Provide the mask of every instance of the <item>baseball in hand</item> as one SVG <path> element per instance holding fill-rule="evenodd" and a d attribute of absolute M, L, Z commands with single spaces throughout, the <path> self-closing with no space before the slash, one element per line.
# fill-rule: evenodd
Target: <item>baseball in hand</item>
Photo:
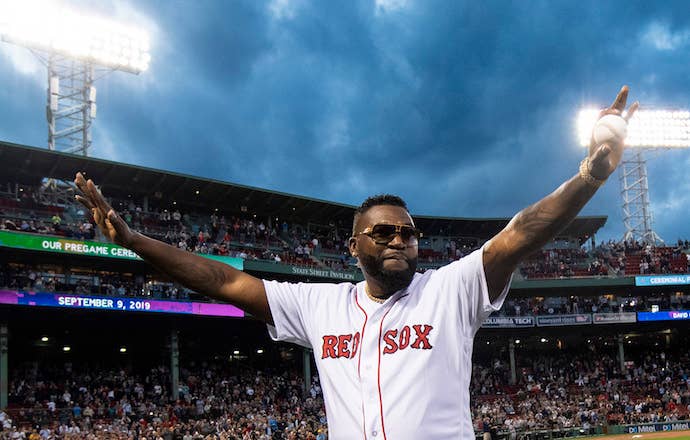
<path fill-rule="evenodd" d="M 610 114 L 604 116 L 597 121 L 593 130 L 593 137 L 596 145 L 599 145 L 610 142 L 617 143 L 622 143 L 627 135 L 627 123 L 625 119 L 620 116 Z"/>

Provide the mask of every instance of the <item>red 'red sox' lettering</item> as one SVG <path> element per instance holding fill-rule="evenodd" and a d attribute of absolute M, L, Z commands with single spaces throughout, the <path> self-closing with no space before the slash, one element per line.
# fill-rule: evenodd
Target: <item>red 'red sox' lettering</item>
<path fill-rule="evenodd" d="M 360 339 L 360 334 L 358 332 L 354 334 L 349 334 L 334 336 L 336 335 L 324 335 L 322 338 L 323 342 L 322 349 L 322 359 L 329 358 L 354 358 L 358 350 Z"/>
<path fill-rule="evenodd" d="M 429 340 L 430 334 L 434 326 L 428 325 L 415 325 L 409 326 L 405 325 L 402 329 L 392 329 L 385 332 L 383 338 L 385 345 L 383 349 L 383 354 L 393 354 L 399 350 L 403 350 L 408 348 L 425 350 L 433 348 Z M 341 358 L 347 358 L 351 359 L 355 357 L 359 348 L 361 340 L 361 336 L 359 332 L 353 334 L 335 335 L 323 335 L 322 338 L 323 343 L 322 348 L 322 359 L 330 358 L 334 359 Z"/>
<path fill-rule="evenodd" d="M 431 349 L 432 347 L 428 339 L 429 333 L 434 328 L 430 325 L 424 325 L 423 327 L 420 325 L 413 325 L 413 328 L 416 334 L 416 340 L 411 346 L 411 348 Z"/>
<path fill-rule="evenodd" d="M 330 335 L 323 335 L 322 359 L 327 358 L 337 358 L 335 348 L 338 340 L 336 336 Z"/>
<path fill-rule="evenodd" d="M 384 354 L 391 354 L 398 350 L 398 346 L 396 343 L 395 339 L 397 335 L 398 331 L 397 329 L 388 330 L 384 335 L 383 339 L 386 345 L 383 351 Z"/>
<path fill-rule="evenodd" d="M 411 335 L 411 329 L 409 326 L 405 326 L 399 331 L 396 329 L 392 329 L 385 332 L 383 336 L 383 339 L 386 345 L 383 350 L 383 354 L 392 354 L 399 350 L 403 350 L 407 348 L 418 349 L 424 349 L 424 350 L 433 348 L 429 340 L 429 335 L 434 326 L 428 325 L 413 325 L 412 328 L 415 334 L 415 340 L 410 345 Z"/>
<path fill-rule="evenodd" d="M 407 325 L 401 329 L 392 329 L 383 334 L 383 342 L 387 343 L 383 350 L 383 354 L 392 354 L 399 350 L 403 350 L 409 347 L 419 350 L 431 350 L 433 347 L 429 341 L 429 336 L 434 327 L 426 324 L 416 324 L 411 327 Z M 412 330 L 414 330 L 414 342 L 410 343 L 412 339 Z"/>

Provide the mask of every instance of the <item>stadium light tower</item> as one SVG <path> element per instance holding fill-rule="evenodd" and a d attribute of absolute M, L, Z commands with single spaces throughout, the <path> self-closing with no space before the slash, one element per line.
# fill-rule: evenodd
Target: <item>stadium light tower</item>
<path fill-rule="evenodd" d="M 690 147 L 690 112 L 683 110 L 653 110 L 639 109 L 629 121 L 625 152 L 619 169 L 619 173 L 625 230 L 624 240 L 635 240 L 652 244 L 664 241 L 654 231 L 652 226 L 653 218 L 650 205 L 646 162 L 643 153 L 647 152 Z M 592 131 L 599 113 L 597 109 L 582 109 L 579 114 L 577 124 L 580 145 L 588 147 Z"/>
<path fill-rule="evenodd" d="M 46 1 L 4 0 L 0 5 L 0 36 L 3 41 L 26 47 L 47 67 L 48 77 L 46 116 L 48 121 L 48 149 L 87 155 L 92 144 L 90 129 L 96 114 L 96 89 L 93 82 L 115 69 L 135 74 L 147 70 L 150 60 L 148 34 L 102 18 L 86 16 L 56 3 Z"/>

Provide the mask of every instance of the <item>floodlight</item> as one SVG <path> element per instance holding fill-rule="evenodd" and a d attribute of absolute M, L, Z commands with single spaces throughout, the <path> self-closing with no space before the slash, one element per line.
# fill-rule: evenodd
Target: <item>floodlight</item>
<path fill-rule="evenodd" d="M 126 347 L 122 347 L 118 350 L 122 353 L 126 353 L 127 352 L 127 348 Z"/>
<path fill-rule="evenodd" d="M 0 40 L 26 47 L 48 68 L 48 79 L 46 113 L 48 124 L 48 149 L 71 153 L 80 153 L 87 157 L 92 143 L 90 128 L 97 114 L 95 81 L 111 71 L 117 70 L 138 74 L 148 69 L 151 60 L 149 36 L 145 31 L 94 16 L 90 16 L 68 8 L 53 0 L 0 0 Z"/>
<path fill-rule="evenodd" d="M 63 346 L 63 350 L 64 352 L 68 352 L 71 351 L 71 347 L 69 346 Z"/>
<path fill-rule="evenodd" d="M 628 134 L 625 142 L 628 147 L 652 148 L 656 147 L 667 148 L 690 148 L 690 111 L 682 110 L 638 110 L 629 121 L 628 128 Z M 595 109 L 585 109 L 580 111 L 577 121 L 578 138 L 581 146 L 589 146 L 592 130 L 598 118 L 599 110 Z"/>
<path fill-rule="evenodd" d="M 628 131 L 625 143 L 627 148 L 619 169 L 619 176 L 623 206 L 625 231 L 624 240 L 633 240 L 652 244 L 664 241 L 652 230 L 653 222 L 649 196 L 646 162 L 642 154 L 644 150 L 690 148 L 690 111 L 674 109 L 638 109 L 628 122 Z M 597 109 L 583 109 L 578 113 L 577 122 L 578 141 L 581 146 L 589 146 L 593 128 L 601 111 Z"/>
<path fill-rule="evenodd" d="M 49 340 L 50 339 L 46 336 L 43 336 L 41 339 L 42 342 L 48 342 Z"/>
<path fill-rule="evenodd" d="M 55 53 L 110 68 L 137 74 L 148 69 L 151 59 L 149 38 L 146 32 L 116 23 L 112 21 L 93 16 L 86 16 L 53 3 L 41 3 L 40 7 L 34 2 L 15 1 L 0 3 L 0 36 L 5 41 L 41 51 Z"/>

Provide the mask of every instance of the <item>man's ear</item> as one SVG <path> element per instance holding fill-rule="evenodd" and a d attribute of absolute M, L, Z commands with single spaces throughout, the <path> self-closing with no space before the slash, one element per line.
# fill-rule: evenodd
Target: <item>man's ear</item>
<path fill-rule="evenodd" d="M 356 258 L 358 256 L 357 249 L 357 241 L 355 237 L 350 237 L 349 240 L 348 244 L 349 250 L 352 256 Z"/>

